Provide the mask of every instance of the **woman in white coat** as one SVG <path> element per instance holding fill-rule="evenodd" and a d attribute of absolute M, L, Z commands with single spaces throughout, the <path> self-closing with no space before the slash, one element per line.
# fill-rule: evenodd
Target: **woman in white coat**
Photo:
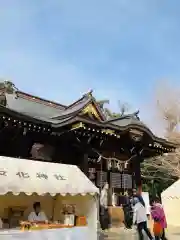
<path fill-rule="evenodd" d="M 144 229 L 144 231 L 151 240 L 153 239 L 153 238 L 147 226 L 147 216 L 146 211 L 145 204 L 141 196 L 136 196 L 134 199 L 134 211 L 133 220 L 133 224 L 137 224 L 137 228 L 139 236 L 139 240 L 144 240 L 143 231 Z"/>
<path fill-rule="evenodd" d="M 102 230 L 107 230 L 109 228 L 110 220 L 108 209 L 108 190 L 109 186 L 108 183 L 105 183 L 105 184 L 102 190 L 101 189 L 100 200 L 100 222 Z"/>

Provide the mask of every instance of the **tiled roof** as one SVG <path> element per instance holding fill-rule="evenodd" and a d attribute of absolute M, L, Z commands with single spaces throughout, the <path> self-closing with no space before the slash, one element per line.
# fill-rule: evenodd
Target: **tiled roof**
<path fill-rule="evenodd" d="M 122 127 L 130 125 L 136 125 L 143 126 L 149 128 L 141 121 L 140 120 L 139 116 L 138 118 L 139 111 L 136 112 L 132 114 L 129 114 L 118 117 L 112 119 L 108 119 L 106 122 L 114 124 L 114 125 Z"/>
<path fill-rule="evenodd" d="M 17 97 L 16 94 L 6 94 L 7 103 L 7 107 L 15 111 L 22 113 L 26 113 L 31 115 L 32 117 L 33 115 L 35 116 L 51 118 L 52 117 L 55 115 L 59 114 L 60 111 L 64 111 L 60 108 L 55 108 L 49 105 L 49 106 L 32 100 L 31 101 L 27 99 L 21 97 Z"/>
<path fill-rule="evenodd" d="M 61 107 L 63 106 L 58 104 L 55 106 L 51 104 L 46 104 L 49 102 L 43 102 L 40 98 L 40 101 L 34 97 L 33 96 L 29 97 L 29 95 L 23 94 L 8 94 L 6 93 L 7 106 L 5 107 L 14 113 L 20 114 L 31 117 L 32 118 L 54 124 L 58 124 L 58 126 L 62 123 L 66 122 L 75 117 L 89 104 L 93 101 L 93 99 L 87 95 L 85 95 L 80 99 L 73 104 L 69 106 L 65 107 Z"/>

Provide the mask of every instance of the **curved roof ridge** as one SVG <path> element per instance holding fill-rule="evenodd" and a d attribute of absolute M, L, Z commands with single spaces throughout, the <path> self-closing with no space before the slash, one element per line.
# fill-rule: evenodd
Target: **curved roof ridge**
<path fill-rule="evenodd" d="M 105 123 L 109 123 L 115 126 L 122 127 L 129 126 L 131 128 L 142 127 L 147 130 L 150 134 L 154 135 L 150 128 L 143 122 L 140 119 L 138 115 L 139 113 L 139 111 L 136 111 L 136 112 L 129 114 L 118 117 L 105 121 Z"/>
<path fill-rule="evenodd" d="M 89 96 L 85 95 L 84 94 L 81 98 L 67 106 L 66 109 L 68 109 L 72 108 L 81 103 L 88 100 L 91 101 L 92 100 Z"/>
<path fill-rule="evenodd" d="M 141 122 L 141 121 L 138 115 L 139 114 L 139 110 L 133 113 L 120 116 L 116 117 L 106 120 L 104 121 L 107 122 L 111 122 L 119 120 L 128 119 L 132 119 L 137 120 Z"/>
<path fill-rule="evenodd" d="M 59 119 L 66 118 L 68 116 L 77 116 L 82 110 L 84 108 L 91 102 L 91 99 L 84 99 L 84 101 L 80 101 L 73 106 L 74 107 L 67 108 L 59 113 L 57 116 L 53 116 L 52 119 Z"/>
<path fill-rule="evenodd" d="M 66 110 L 75 108 L 79 105 L 84 103 L 84 102 L 86 103 L 85 105 L 88 106 L 86 105 L 88 103 L 86 102 L 90 103 L 93 103 L 95 106 L 103 121 L 104 119 L 105 121 L 105 117 L 97 102 L 95 97 L 92 95 L 93 91 L 94 90 L 90 90 L 90 91 L 86 93 L 79 99 L 73 103 L 68 106 L 67 106 Z"/>

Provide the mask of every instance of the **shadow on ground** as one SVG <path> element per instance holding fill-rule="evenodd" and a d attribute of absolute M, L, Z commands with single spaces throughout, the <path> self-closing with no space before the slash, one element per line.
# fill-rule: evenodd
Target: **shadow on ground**
<path fill-rule="evenodd" d="M 117 233 L 105 233 L 101 232 L 100 231 L 98 240 L 115 239 L 113 238 L 117 239 L 116 238 L 118 239 L 119 238 L 119 234 Z"/>
<path fill-rule="evenodd" d="M 117 240 L 117 239 L 119 240 L 120 238 L 124 240 L 129 239 L 127 240 L 131 240 L 131 236 L 132 237 L 135 235 L 131 232 L 123 232 L 122 230 L 122 232 L 118 230 L 114 231 L 104 232 L 99 232 L 98 235 L 99 236 L 98 240 Z"/>

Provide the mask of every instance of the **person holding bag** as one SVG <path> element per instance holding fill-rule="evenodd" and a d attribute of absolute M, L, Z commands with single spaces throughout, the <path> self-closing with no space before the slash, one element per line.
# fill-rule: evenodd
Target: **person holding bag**
<path fill-rule="evenodd" d="M 154 221 L 154 229 L 155 239 L 158 240 L 162 239 L 163 240 L 167 240 L 166 236 L 165 235 L 165 230 L 167 227 L 167 223 L 166 218 L 162 204 L 160 202 L 159 198 L 155 198 L 153 202 L 152 203 L 151 211 L 151 215 Z"/>

